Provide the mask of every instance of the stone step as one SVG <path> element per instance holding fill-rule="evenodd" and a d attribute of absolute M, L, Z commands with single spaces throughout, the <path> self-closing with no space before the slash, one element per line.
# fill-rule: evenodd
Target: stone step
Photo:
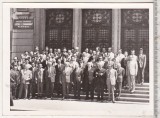
<path fill-rule="evenodd" d="M 138 102 L 149 103 L 149 99 L 142 98 L 138 98 L 124 97 L 120 97 L 118 101 L 123 101 L 134 102 Z"/>
<path fill-rule="evenodd" d="M 149 95 L 147 94 L 131 94 L 127 93 L 129 94 L 125 93 L 123 93 L 122 92 L 121 97 L 125 97 L 138 98 L 148 98 L 149 100 Z"/>
<path fill-rule="evenodd" d="M 149 91 L 141 90 L 135 90 L 134 94 L 149 94 Z M 122 93 L 128 93 L 130 92 L 126 90 L 122 90 Z"/>
<path fill-rule="evenodd" d="M 117 100 L 116 98 L 116 101 L 120 101 L 131 102 L 139 102 L 148 103 L 149 101 L 149 99 L 147 98 L 142 98 L 128 97 L 121 97 Z M 74 99 L 75 99 L 73 94 L 69 94 L 69 99 L 73 100 Z M 85 95 L 82 95 L 80 96 L 81 100 L 85 100 L 86 95 L 85 97 Z M 97 98 L 96 94 L 94 97 L 94 100 L 98 99 Z M 104 96 L 104 100 L 107 100 L 107 96 Z M 60 97 L 60 99 L 61 99 L 61 98 Z M 90 99 L 89 98 L 89 100 L 90 100 Z"/>
<path fill-rule="evenodd" d="M 137 87 L 149 87 L 149 83 L 144 83 L 143 85 L 139 84 L 134 85 Z"/>
<path fill-rule="evenodd" d="M 149 91 L 149 87 L 136 87 L 135 90 L 142 90 Z"/>
<path fill-rule="evenodd" d="M 123 93 L 122 92 L 121 97 L 125 97 L 136 98 L 146 98 L 147 99 L 148 98 L 149 100 L 149 95 L 147 94 L 133 94 L 127 93 Z M 108 95 L 108 93 L 104 93 L 104 97 L 107 97 Z M 84 94 L 79 95 L 82 97 L 86 97 L 86 95 Z M 74 96 L 74 94 L 69 94 L 69 96 Z M 94 97 L 97 97 L 97 94 L 94 94 Z"/>

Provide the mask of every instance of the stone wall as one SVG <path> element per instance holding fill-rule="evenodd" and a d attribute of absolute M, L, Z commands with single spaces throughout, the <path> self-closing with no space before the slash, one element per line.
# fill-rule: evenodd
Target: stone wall
<path fill-rule="evenodd" d="M 29 51 L 34 50 L 35 45 L 36 46 L 39 46 L 40 50 L 40 51 L 44 49 L 45 45 L 45 20 L 46 18 L 45 9 L 28 9 L 28 14 L 29 15 L 25 16 L 26 12 L 18 12 L 17 9 L 11 9 L 11 60 L 15 56 L 21 57 L 19 55 L 25 51 Z M 79 46 L 81 52 L 82 33 L 82 10 L 80 9 L 74 9 L 73 12 L 73 38 L 72 43 L 73 47 Z M 121 25 L 120 18 L 121 20 L 120 10 L 116 9 L 115 8 L 112 12 L 112 24 L 113 22 L 112 31 L 112 47 L 114 52 L 116 52 L 120 47 L 120 23 Z M 24 17 L 24 18 L 26 17 L 29 19 L 33 19 L 34 21 L 34 28 L 29 30 L 29 29 L 26 30 L 22 29 L 18 29 L 18 30 L 13 28 L 13 20 L 16 19 L 20 19 Z"/>

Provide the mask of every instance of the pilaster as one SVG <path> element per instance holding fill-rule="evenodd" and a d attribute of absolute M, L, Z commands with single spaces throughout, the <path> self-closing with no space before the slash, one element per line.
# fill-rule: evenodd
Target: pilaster
<path fill-rule="evenodd" d="M 119 9 L 113 9 L 112 12 L 112 50 L 115 54 L 118 50 L 119 48 L 120 50 L 120 46 L 121 44 L 120 45 L 121 40 L 120 42 L 121 38 L 121 10 Z"/>

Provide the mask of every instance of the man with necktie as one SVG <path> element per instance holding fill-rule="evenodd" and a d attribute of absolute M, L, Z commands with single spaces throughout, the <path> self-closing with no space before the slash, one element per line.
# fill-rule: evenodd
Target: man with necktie
<path fill-rule="evenodd" d="M 112 95 L 112 102 L 115 103 L 115 99 L 114 92 L 116 82 L 117 76 L 117 72 L 114 68 L 113 70 L 113 65 L 109 64 L 108 65 L 108 69 L 106 71 L 106 82 L 108 90 L 109 96 L 108 94 L 108 99 L 110 102 L 111 98 L 111 93 Z"/>
<path fill-rule="evenodd" d="M 138 82 L 142 84 L 144 83 L 144 76 L 146 64 L 146 56 L 143 52 L 143 50 L 144 49 L 140 48 L 138 59 L 138 71 L 139 69 L 138 74 Z"/>

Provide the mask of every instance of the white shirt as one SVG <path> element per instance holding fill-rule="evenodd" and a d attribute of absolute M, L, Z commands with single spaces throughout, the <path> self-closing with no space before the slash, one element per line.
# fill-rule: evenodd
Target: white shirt
<path fill-rule="evenodd" d="M 121 61 L 125 56 L 122 54 L 118 54 L 116 58 L 116 62 L 117 62 L 121 63 Z"/>

